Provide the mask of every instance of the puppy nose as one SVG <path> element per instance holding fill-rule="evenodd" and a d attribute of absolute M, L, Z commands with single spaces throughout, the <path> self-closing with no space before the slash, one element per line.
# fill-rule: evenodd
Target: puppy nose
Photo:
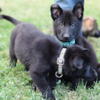
<path fill-rule="evenodd" d="M 67 34 L 64 34 L 63 37 L 64 42 L 65 41 L 69 41 L 69 37 L 71 37 Z"/>

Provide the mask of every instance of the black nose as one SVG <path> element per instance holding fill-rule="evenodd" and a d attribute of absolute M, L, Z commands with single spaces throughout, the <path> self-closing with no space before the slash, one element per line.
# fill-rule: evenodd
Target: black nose
<path fill-rule="evenodd" d="M 63 34 L 63 40 L 66 41 L 70 41 L 69 38 L 71 37 L 67 34 Z"/>

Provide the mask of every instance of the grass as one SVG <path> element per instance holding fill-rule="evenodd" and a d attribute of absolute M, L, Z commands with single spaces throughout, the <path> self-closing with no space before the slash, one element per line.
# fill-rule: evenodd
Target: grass
<path fill-rule="evenodd" d="M 8 22 L 4 20 L 0 20 L 0 100 L 42 100 L 41 95 L 41 94 L 39 91 L 35 92 L 32 90 L 32 87 L 30 83 L 29 82 L 31 79 L 29 75 L 29 73 L 24 71 L 24 66 L 19 63 L 18 62 L 17 67 L 13 68 L 10 68 L 8 67 L 9 63 L 9 43 L 11 32 L 14 27 L 14 25 L 13 25 Z M 50 5 L 55 1 L 53 0 L 1 0 L 0 2 L 0 6 L 3 10 L 3 12 L 2 13 L 10 15 L 22 21 L 29 22 L 34 24 L 45 33 L 50 34 L 52 33 L 52 21 L 50 17 L 50 10 L 49 12 Z M 96 83 L 96 84 L 94 87 L 94 89 L 86 89 L 84 85 L 80 84 L 79 85 L 76 91 L 69 91 L 67 85 L 66 87 L 63 85 L 57 85 L 56 90 L 55 88 L 54 93 L 56 96 L 57 100 L 100 100 L 100 83 Z M 100 1 L 98 0 L 84 0 L 86 1 L 85 6 L 85 16 L 92 16 L 96 18 L 100 26 L 100 15 L 99 10 L 100 12 L 100 6 L 99 8 Z M 94 47 L 99 61 L 100 57 L 100 39 L 89 38 Z"/>

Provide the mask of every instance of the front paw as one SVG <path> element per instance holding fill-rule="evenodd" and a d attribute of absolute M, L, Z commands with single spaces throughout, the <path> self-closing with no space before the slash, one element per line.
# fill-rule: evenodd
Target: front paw
<path fill-rule="evenodd" d="M 55 97 L 52 92 L 45 91 L 47 92 L 43 93 L 43 98 L 45 98 L 45 100 L 56 100 Z"/>
<path fill-rule="evenodd" d="M 94 88 L 95 83 L 93 82 L 87 82 L 86 85 L 87 90 L 89 88 Z"/>
<path fill-rule="evenodd" d="M 71 83 L 70 88 L 70 90 L 75 91 L 77 89 L 78 83 L 74 82 L 75 83 Z"/>
<path fill-rule="evenodd" d="M 77 86 L 73 86 L 75 85 L 71 86 L 70 85 L 70 90 L 73 91 L 75 91 L 77 88 Z"/>
<path fill-rule="evenodd" d="M 46 99 L 47 100 L 56 100 L 54 96 L 51 96 Z"/>

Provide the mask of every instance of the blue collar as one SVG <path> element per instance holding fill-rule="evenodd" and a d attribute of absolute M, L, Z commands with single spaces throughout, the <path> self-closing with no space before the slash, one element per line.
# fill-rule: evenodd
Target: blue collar
<path fill-rule="evenodd" d="M 58 38 L 54 36 L 57 41 L 57 42 L 61 44 L 61 46 L 66 47 L 68 47 L 74 45 L 76 42 L 74 38 L 72 41 L 66 42 L 61 42 Z"/>
<path fill-rule="evenodd" d="M 75 40 L 73 39 L 72 41 L 68 42 L 61 42 L 61 45 L 65 47 L 67 47 L 71 46 L 75 44 Z"/>

